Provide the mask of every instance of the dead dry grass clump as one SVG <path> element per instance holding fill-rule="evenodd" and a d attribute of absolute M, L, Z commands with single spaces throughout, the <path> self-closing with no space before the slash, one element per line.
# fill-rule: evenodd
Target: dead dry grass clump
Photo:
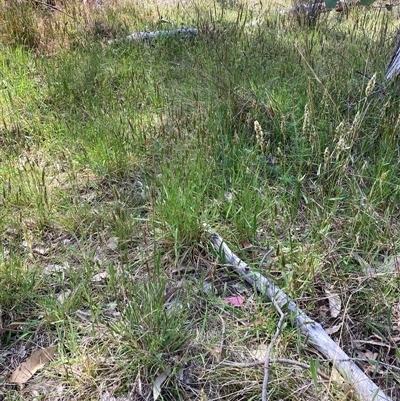
<path fill-rule="evenodd" d="M 46 12 L 38 9 L 32 1 L 12 1 L 10 2 L 3 2 L 1 17 L 1 33 L 2 39 L 7 44 L 12 44 L 16 46 L 22 46 L 31 49 L 36 49 L 40 46 L 43 27 L 43 24 L 49 17 Z"/>
<path fill-rule="evenodd" d="M 14 1 L 3 1 L 1 6 L 2 10 L 0 17 L 0 36 L 3 43 L 7 45 L 16 47 L 20 46 L 39 53 L 50 55 L 62 49 L 84 44 L 87 39 L 114 39 L 127 33 L 126 26 L 121 18 L 117 20 L 112 18 L 115 13 L 114 7 L 107 2 L 104 6 L 96 2 L 87 2 L 76 0 L 65 2 L 37 2 L 28 0 Z"/>

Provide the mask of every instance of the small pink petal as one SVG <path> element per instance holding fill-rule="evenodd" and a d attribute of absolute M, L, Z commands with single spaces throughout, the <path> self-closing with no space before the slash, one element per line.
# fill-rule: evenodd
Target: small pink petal
<path fill-rule="evenodd" d="M 230 297 L 224 298 L 224 301 L 231 305 L 236 306 L 241 306 L 244 302 L 244 297 L 240 296 L 232 296 L 234 297 Z"/>

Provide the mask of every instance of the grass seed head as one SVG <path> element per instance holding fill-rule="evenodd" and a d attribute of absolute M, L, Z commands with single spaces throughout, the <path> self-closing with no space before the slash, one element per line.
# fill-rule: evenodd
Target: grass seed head
<path fill-rule="evenodd" d="M 260 123 L 256 120 L 254 122 L 254 132 L 255 130 L 257 144 L 261 150 L 264 150 L 264 134 L 261 127 Z"/>
<path fill-rule="evenodd" d="M 373 91 L 375 87 L 376 81 L 376 72 L 370 79 L 367 85 L 365 92 L 365 96 L 368 97 Z"/>

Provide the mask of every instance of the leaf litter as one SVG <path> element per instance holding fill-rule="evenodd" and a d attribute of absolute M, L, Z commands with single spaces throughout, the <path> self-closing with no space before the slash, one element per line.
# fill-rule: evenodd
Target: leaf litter
<path fill-rule="evenodd" d="M 173 370 L 169 367 L 168 367 L 159 375 L 158 375 L 154 382 L 153 387 L 153 400 L 156 401 L 159 397 L 161 393 L 163 383 L 164 383 L 171 374 Z"/>
<path fill-rule="evenodd" d="M 326 287 L 324 290 L 328 298 L 329 304 L 330 313 L 333 318 L 335 318 L 339 316 L 341 309 L 341 300 L 338 294 L 334 292 L 331 291 L 331 289 Z"/>
<path fill-rule="evenodd" d="M 37 371 L 41 369 L 49 362 L 53 360 L 56 350 L 55 346 L 52 346 L 33 352 L 30 357 L 29 357 L 15 369 L 9 380 L 10 383 L 22 384 L 27 382 Z"/>

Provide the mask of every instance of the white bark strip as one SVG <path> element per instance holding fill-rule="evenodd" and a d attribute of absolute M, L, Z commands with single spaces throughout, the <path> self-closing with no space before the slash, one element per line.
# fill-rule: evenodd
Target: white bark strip
<path fill-rule="evenodd" d="M 386 75 L 386 79 L 389 80 L 398 76 L 400 72 L 400 42 L 399 42 L 393 55 L 389 63 L 389 64 Z"/>
<path fill-rule="evenodd" d="M 268 278 L 252 270 L 245 262 L 240 259 L 232 252 L 219 235 L 211 232 L 210 239 L 216 251 L 220 253 L 232 267 L 235 272 L 242 277 L 250 284 L 256 287 L 259 292 L 266 295 L 270 299 L 274 299 L 282 309 L 286 308 L 293 314 L 296 326 L 306 335 L 310 344 L 330 361 L 344 378 L 348 382 L 353 386 L 356 396 L 363 401 L 391 401 L 391 399 L 382 392 L 329 336 L 324 330 L 321 325 L 310 318 L 300 309 L 296 305 L 285 293 Z"/>

